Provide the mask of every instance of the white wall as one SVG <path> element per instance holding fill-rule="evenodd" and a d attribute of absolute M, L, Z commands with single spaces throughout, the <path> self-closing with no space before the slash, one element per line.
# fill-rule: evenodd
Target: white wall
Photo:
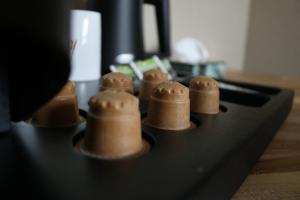
<path fill-rule="evenodd" d="M 271 73 L 281 75 L 292 76 L 298 78 L 300 77 L 300 0 L 251 0 L 251 11 L 248 38 L 248 42 L 245 63 L 245 69 L 249 71 L 254 71 L 266 73 Z"/>
<path fill-rule="evenodd" d="M 170 0 L 171 8 L 171 29 L 172 43 L 173 45 L 180 39 L 188 36 L 196 38 L 202 41 L 207 47 L 213 60 L 225 60 L 229 68 L 242 69 L 244 61 L 244 57 L 247 33 L 249 9 L 250 9 L 250 0 Z M 151 50 L 155 49 L 157 46 L 157 40 L 153 11 L 150 7 L 146 7 L 144 28 L 146 39 L 145 38 L 146 49 Z"/>

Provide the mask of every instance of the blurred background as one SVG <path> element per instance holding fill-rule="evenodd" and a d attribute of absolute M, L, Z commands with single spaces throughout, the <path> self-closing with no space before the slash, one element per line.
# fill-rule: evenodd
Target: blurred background
<path fill-rule="evenodd" d="M 171 32 L 173 45 L 180 39 L 187 36 L 197 38 L 205 44 L 210 54 L 210 59 L 224 60 L 229 68 L 240 70 L 254 71 L 264 73 L 270 73 L 296 77 L 300 77 L 300 0 L 184 0 L 171 0 Z M 145 28 L 146 40 L 146 48 L 153 49 L 157 43 L 157 38 L 153 38 L 155 29 L 154 15 L 151 6 L 146 6 Z"/>
<path fill-rule="evenodd" d="M 181 39 L 187 37 L 192 37 L 201 41 L 207 48 L 209 52 L 211 60 L 221 60 L 225 61 L 228 68 L 232 69 L 294 77 L 300 77 L 300 0 L 183 0 L 170 0 L 171 8 L 171 39 L 173 47 Z M 146 50 L 150 51 L 158 48 L 158 43 L 155 15 L 153 6 L 145 5 L 144 27 Z M 84 0 L 74 0 L 74 8 L 81 8 L 84 4 Z"/>

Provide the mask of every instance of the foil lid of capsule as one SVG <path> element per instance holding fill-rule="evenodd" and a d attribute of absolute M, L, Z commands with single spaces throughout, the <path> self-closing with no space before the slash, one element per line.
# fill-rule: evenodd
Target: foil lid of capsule
<path fill-rule="evenodd" d="M 95 96 L 91 97 L 89 101 L 90 111 L 91 112 L 96 115 L 104 112 L 108 112 L 115 113 L 113 112 L 122 113 L 126 113 L 130 114 L 134 113 L 138 113 L 138 106 L 139 102 L 137 98 L 130 94 L 126 92 L 110 89 L 102 92 Z"/>
<path fill-rule="evenodd" d="M 151 69 L 153 70 L 146 71 L 144 74 L 144 80 L 147 81 L 155 81 L 153 82 L 159 81 L 163 81 L 168 79 L 168 75 L 160 70 L 161 69 Z"/>
<path fill-rule="evenodd" d="M 190 87 L 191 89 L 207 91 L 212 91 L 219 90 L 218 82 L 211 78 L 204 76 L 200 76 L 193 78 L 190 82 Z"/>
<path fill-rule="evenodd" d="M 177 102 L 175 101 L 187 101 L 189 98 L 189 92 L 188 88 L 181 84 L 177 82 L 173 81 L 167 81 L 158 85 L 153 91 L 151 97 L 154 98 L 161 100 L 165 100 Z"/>

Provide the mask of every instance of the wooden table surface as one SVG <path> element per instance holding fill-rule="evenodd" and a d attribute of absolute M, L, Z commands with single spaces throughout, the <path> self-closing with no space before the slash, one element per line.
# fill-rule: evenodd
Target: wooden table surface
<path fill-rule="evenodd" d="M 280 87 L 285 88 L 289 88 L 295 90 L 295 96 L 292 110 L 288 117 L 269 146 L 261 157 L 257 162 L 252 171 L 241 186 L 232 199 L 235 200 L 300 200 L 300 80 L 293 79 L 286 77 L 259 74 L 243 72 L 238 72 L 228 71 L 225 76 L 227 79 L 254 83 Z"/>

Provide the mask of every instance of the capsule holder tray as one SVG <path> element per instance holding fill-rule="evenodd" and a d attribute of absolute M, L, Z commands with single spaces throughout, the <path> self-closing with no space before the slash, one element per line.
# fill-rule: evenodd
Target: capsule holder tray
<path fill-rule="evenodd" d="M 191 113 L 191 120 L 198 126 L 194 129 L 174 132 L 161 130 L 142 125 L 143 136 L 152 144 L 151 151 L 137 159 L 114 161 L 106 161 L 90 158 L 78 153 L 74 147 L 76 140 L 83 135 L 87 124 L 83 123 L 75 127 L 59 129 L 49 129 L 35 128 L 31 125 L 24 122 L 12 124 L 12 131 L 0 137 L 1 174 L 2 180 L 0 185 L 4 193 L 8 193 L 12 197 L 26 197 L 30 199 L 70 199 L 74 200 L 91 199 L 181 199 L 229 199 L 240 186 L 257 160 L 261 155 L 291 110 L 294 92 L 289 90 L 222 80 L 221 82 L 228 83 L 257 91 L 256 94 L 225 89 L 221 89 L 221 112 L 216 115 L 208 115 Z M 98 91 L 98 82 L 76 84 L 80 108 L 87 111 L 87 99 Z M 146 117 L 146 110 L 141 108 L 142 117 Z"/>

